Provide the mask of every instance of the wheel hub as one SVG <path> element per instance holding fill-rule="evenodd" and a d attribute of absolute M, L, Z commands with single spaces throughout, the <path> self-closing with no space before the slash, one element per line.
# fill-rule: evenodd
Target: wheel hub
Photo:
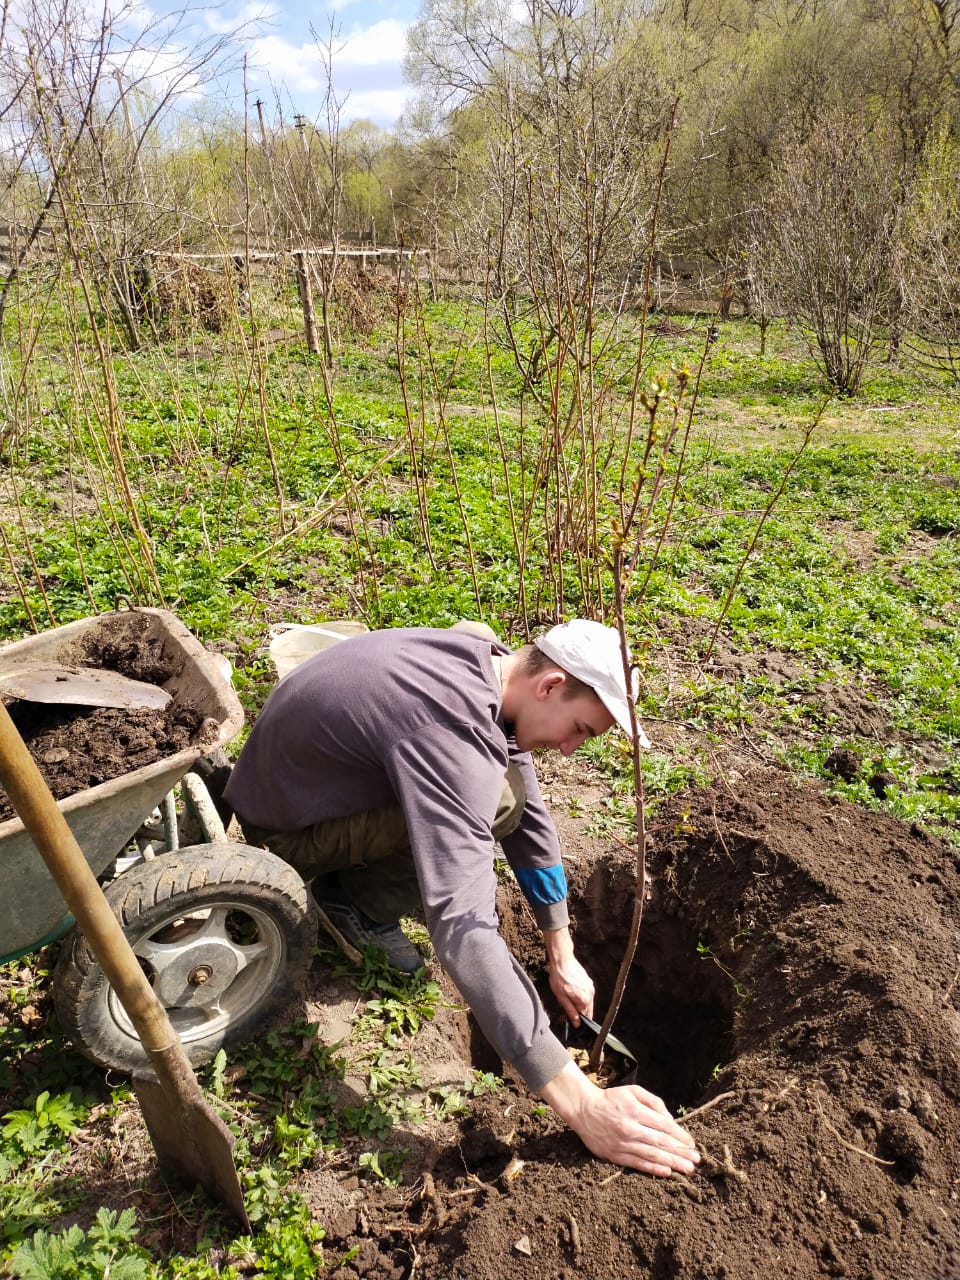
<path fill-rule="evenodd" d="M 165 1006 L 179 1008 L 215 1005 L 233 983 L 243 966 L 241 957 L 229 942 L 215 939 L 209 939 L 196 943 L 165 964 L 155 978 L 154 989 Z"/>

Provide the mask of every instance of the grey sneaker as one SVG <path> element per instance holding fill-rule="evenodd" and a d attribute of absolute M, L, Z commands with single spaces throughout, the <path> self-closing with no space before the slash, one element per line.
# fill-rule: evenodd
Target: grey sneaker
<path fill-rule="evenodd" d="M 381 950 L 391 967 L 402 973 L 412 974 L 424 965 L 424 957 L 402 932 L 398 923 L 375 923 L 351 902 L 329 898 L 317 900 L 319 921 L 349 958 L 361 962 L 363 949 L 371 946 Z"/>

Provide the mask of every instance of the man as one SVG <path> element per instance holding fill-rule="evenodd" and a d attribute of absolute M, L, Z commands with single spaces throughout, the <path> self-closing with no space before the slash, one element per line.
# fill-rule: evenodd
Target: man
<path fill-rule="evenodd" d="M 495 843 L 499 841 L 543 933 L 552 991 L 573 1024 L 592 1013 L 594 986 L 573 952 L 558 837 L 538 788 L 529 751 L 554 748 L 567 755 L 616 724 L 631 732 L 618 634 L 598 623 L 577 619 L 551 629 L 533 644 L 514 652 L 475 628 L 384 630 L 350 638 L 309 659 L 280 681 L 265 705 L 231 775 L 226 794 L 251 842 L 268 846 L 311 880 L 325 927 L 352 946 L 376 943 L 396 967 L 413 972 L 423 960 L 399 929 L 398 918 L 421 905 L 433 945 L 492 1045 L 598 1156 L 653 1174 L 690 1173 L 699 1157 L 693 1142 L 669 1115 L 661 1100 L 633 1085 L 603 1091 L 585 1077 L 552 1031 L 540 998 L 502 939 L 496 908 Z"/>

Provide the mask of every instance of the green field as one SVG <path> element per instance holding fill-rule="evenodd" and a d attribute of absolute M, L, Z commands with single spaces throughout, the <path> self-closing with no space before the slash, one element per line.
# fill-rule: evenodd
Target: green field
<path fill-rule="evenodd" d="M 889 363 L 870 369 L 860 397 L 830 400 L 797 332 L 774 324 L 761 357 L 758 331 L 748 318 L 730 322 L 704 351 L 705 321 L 691 317 L 664 338 L 649 324 L 641 377 L 705 364 L 689 427 L 660 459 L 639 461 L 647 439 L 635 384 L 637 329 L 606 343 L 587 384 L 571 360 L 558 359 L 538 386 L 526 385 L 491 323 L 462 303 L 426 304 L 360 339 L 345 329 L 330 373 L 302 348 L 290 299 L 271 303 L 269 338 L 243 330 L 99 358 L 88 334 L 48 323 L 25 364 L 11 351 L 6 375 L 18 410 L 7 422 L 0 493 L 4 517 L 0 635 L 11 638 L 113 607 L 119 597 L 170 607 L 210 646 L 228 649 L 247 708 L 254 715 L 273 677 L 263 646 L 270 623 L 353 617 L 373 626 L 446 625 L 460 617 L 482 617 L 513 642 L 560 616 L 612 614 L 611 531 L 624 490 L 645 464 L 642 508 L 658 474 L 664 487 L 650 498 L 627 599 L 628 628 L 645 673 L 643 714 L 719 733 L 753 722 L 801 768 L 815 772 L 835 746 L 863 746 L 897 777 L 890 806 L 950 834 L 955 828 L 957 768 L 950 755 L 960 731 L 957 532 L 960 515 L 960 391 L 940 379 Z M 825 722 L 809 694 L 825 681 L 854 689 L 881 708 L 891 727 L 884 741 L 857 744 Z M 735 651 L 789 655 L 792 679 L 718 680 L 695 667 L 714 634 Z M 631 409 L 635 410 L 633 446 L 621 468 Z M 684 679 L 670 669 L 671 653 L 684 660 Z M 689 388 L 680 407 L 681 425 L 694 398 Z M 661 432 L 671 407 L 663 402 L 655 429 Z M 68 364 L 58 354 L 68 342 L 75 356 Z"/>

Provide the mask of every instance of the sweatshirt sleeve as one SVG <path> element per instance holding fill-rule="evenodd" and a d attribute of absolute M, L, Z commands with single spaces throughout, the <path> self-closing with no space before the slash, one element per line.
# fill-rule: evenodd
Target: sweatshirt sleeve
<path fill-rule="evenodd" d="M 553 1033 L 538 993 L 502 939 L 496 907 L 495 847 L 491 831 L 508 758 L 471 725 L 431 726 L 395 743 L 386 764 L 407 821 L 429 932 L 439 957 L 499 1055 L 514 1066 L 531 1089 L 539 1090 L 569 1062 L 568 1052 Z"/>
<path fill-rule="evenodd" d="M 555 826 L 543 800 L 529 752 L 512 756 L 521 770 L 526 790 L 526 801 L 519 827 L 502 841 L 503 851 L 530 906 L 541 930 L 553 930 L 569 925 L 567 885 Z"/>

